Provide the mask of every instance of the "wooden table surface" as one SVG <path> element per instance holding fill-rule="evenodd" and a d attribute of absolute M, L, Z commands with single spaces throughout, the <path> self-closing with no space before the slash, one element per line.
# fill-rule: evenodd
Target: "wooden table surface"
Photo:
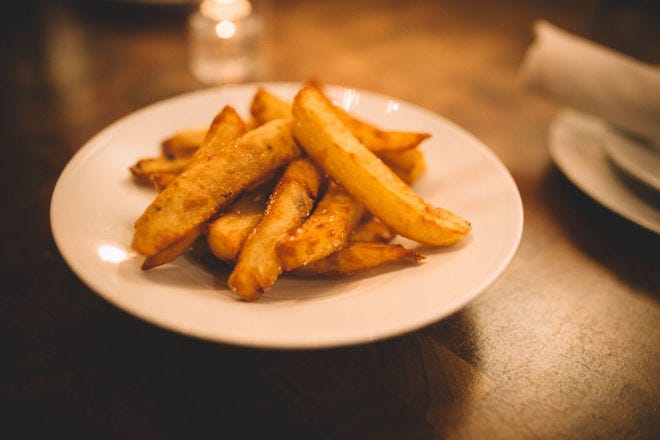
<path fill-rule="evenodd" d="M 538 17 L 652 63 L 659 62 L 658 7 L 647 1 L 474 1 L 272 1 L 254 4 L 265 20 L 262 80 L 302 81 L 314 75 L 326 82 L 364 88 L 410 101 L 453 120 L 485 142 L 510 170 L 521 192 L 526 222 L 519 250 L 504 273 L 474 301 L 453 315 L 418 331 L 375 343 L 325 350 L 293 351 L 260 350 L 204 342 L 157 328 L 107 304 L 70 271 L 53 242 L 49 221 L 50 199 L 57 177 L 73 154 L 94 134 L 123 115 L 167 97 L 202 88 L 187 69 L 186 8 L 89 1 L 18 2 L 2 16 L 1 100 L 2 172 L 0 339 L 4 353 L 0 368 L 0 435 L 4 438 L 304 438 L 628 438 L 656 438 L 660 433 L 660 330 L 658 236 L 620 218 L 587 197 L 554 167 L 548 155 L 545 133 L 561 104 L 524 89 L 515 76 L 525 50 L 532 40 L 531 25 Z"/>

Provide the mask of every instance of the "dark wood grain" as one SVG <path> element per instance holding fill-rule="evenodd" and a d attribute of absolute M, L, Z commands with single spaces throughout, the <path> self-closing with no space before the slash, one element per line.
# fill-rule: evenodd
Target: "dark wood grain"
<path fill-rule="evenodd" d="M 117 2 L 52 1 L 20 2 L 3 14 L 0 79 L 1 187 L 0 341 L 4 350 L 0 370 L 0 434 L 4 438 L 289 438 L 658 438 L 660 384 L 659 237 L 626 221 L 590 200 L 553 166 L 547 153 L 546 130 L 561 104 L 525 90 L 517 81 L 517 69 L 531 38 L 531 24 L 538 17 L 652 63 L 659 62 L 658 8 L 650 1 L 519 2 L 383 1 L 273 1 L 254 4 L 265 17 L 262 80 L 305 80 L 314 75 L 327 82 L 369 89 L 416 103 L 457 122 L 488 144 L 509 168 L 521 191 L 525 212 L 525 229 L 518 253 L 501 277 L 467 307 L 442 321 L 412 333 L 376 343 L 329 350 L 292 352 L 248 349 L 200 341 L 165 331 L 125 314 L 97 297 L 68 269 L 53 243 L 49 222 L 50 197 L 57 177 L 68 160 L 87 139 L 117 118 L 158 100 L 202 87 L 187 71 L 186 7 L 139 6 Z"/>

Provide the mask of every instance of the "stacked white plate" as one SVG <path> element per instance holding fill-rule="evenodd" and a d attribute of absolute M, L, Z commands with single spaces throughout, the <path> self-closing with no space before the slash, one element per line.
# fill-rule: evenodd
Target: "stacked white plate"
<path fill-rule="evenodd" d="M 599 118 L 568 109 L 561 112 L 552 123 L 549 133 L 549 146 L 551 155 L 555 163 L 570 180 L 596 201 L 627 219 L 655 233 L 660 233 L 660 149 L 633 138 L 614 128 Z"/>

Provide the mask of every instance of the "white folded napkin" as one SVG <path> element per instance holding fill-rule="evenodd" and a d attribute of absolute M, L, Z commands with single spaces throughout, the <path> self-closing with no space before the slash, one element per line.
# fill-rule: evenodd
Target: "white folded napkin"
<path fill-rule="evenodd" d="M 536 40 L 529 49 L 522 64 L 521 75 L 528 86 L 541 90 L 568 106 L 603 119 L 612 125 L 646 140 L 657 149 L 660 149 L 660 69 L 566 32 L 544 21 L 537 21 L 534 26 Z"/>

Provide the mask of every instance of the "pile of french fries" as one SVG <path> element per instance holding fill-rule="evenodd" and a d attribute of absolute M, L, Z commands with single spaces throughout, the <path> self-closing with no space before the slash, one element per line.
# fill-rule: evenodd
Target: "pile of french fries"
<path fill-rule="evenodd" d="M 423 133 L 382 130 L 353 116 L 330 101 L 317 83 L 302 87 L 291 104 L 262 88 L 255 93 L 250 108 L 252 120 L 248 124 L 229 106 L 224 107 L 208 127 L 181 132 L 163 141 L 161 157 L 141 159 L 130 169 L 136 181 L 154 186 L 159 193 L 135 223 L 132 247 L 145 258 L 142 267 L 146 270 L 168 262 L 190 249 L 195 242 L 205 242 L 212 254 L 232 267 L 227 285 L 242 298 L 251 301 L 259 299 L 283 272 L 304 276 L 349 275 L 389 263 L 418 263 L 425 257 L 414 250 L 390 243 L 397 234 L 427 245 L 446 246 L 454 244 L 471 230 L 470 222 L 457 215 L 427 203 L 409 187 L 425 169 L 424 156 L 417 146 L 430 135 Z"/>

